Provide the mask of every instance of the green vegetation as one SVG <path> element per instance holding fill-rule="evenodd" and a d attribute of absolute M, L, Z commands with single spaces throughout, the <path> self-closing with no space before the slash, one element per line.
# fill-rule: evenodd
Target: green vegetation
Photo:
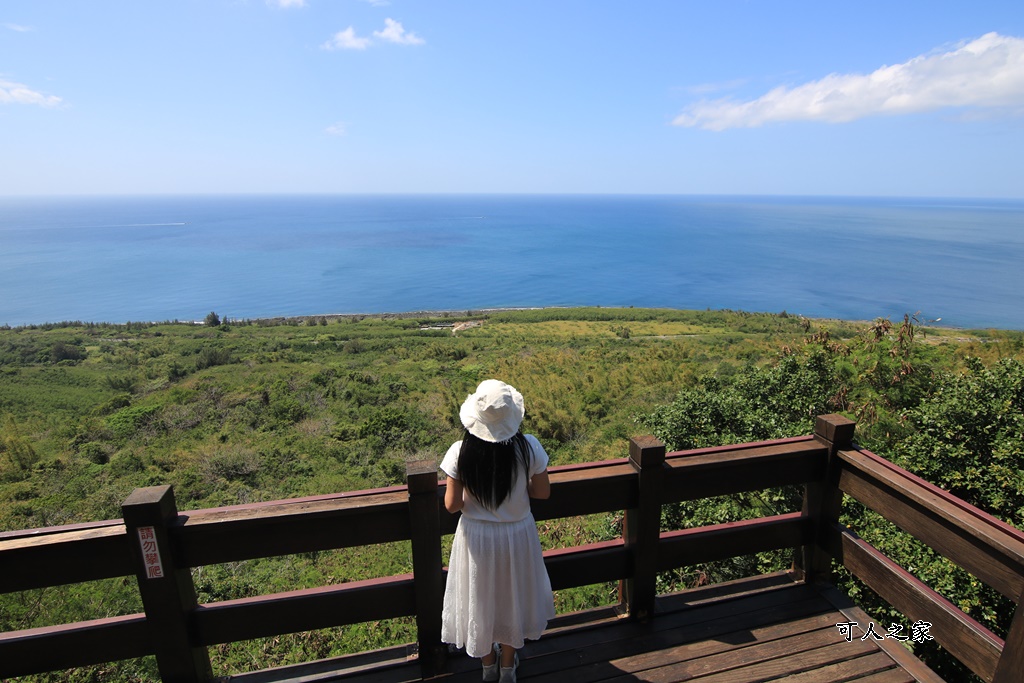
<path fill-rule="evenodd" d="M 113 325 L 73 323 L 0 330 L 0 531 L 120 517 L 120 504 L 136 486 L 172 484 L 181 510 L 327 493 L 401 483 L 408 459 L 439 458 L 460 432 L 457 406 L 482 378 L 499 377 L 520 388 L 527 400 L 526 430 L 537 434 L 557 464 L 625 457 L 629 435 L 654 432 L 675 449 L 809 433 L 815 413 L 840 411 L 858 420 L 858 441 L 1019 527 L 1024 519 L 1021 473 L 1022 333 L 973 333 L 903 324 L 813 321 L 787 314 L 592 308 L 450 314 L 442 317 L 359 316 L 237 322 L 211 312 L 204 325 L 170 323 Z M 200 600 L 205 602 L 411 571 L 408 547 L 400 544 L 205 567 L 194 572 Z M 397 620 L 217 647 L 211 651 L 217 672 L 229 673 L 414 640 L 411 622 Z M 0 596 L 0 629 L 9 630 L 139 611 L 134 578 Z M 691 526 L 793 509 L 796 492 L 780 490 L 665 509 L 666 526 Z M 1005 633 L 1005 606 L 938 562 L 913 561 L 923 578 L 999 633 Z M 616 536 L 619 519 L 604 515 L 545 523 L 541 531 L 547 548 Z M 662 576 L 664 590 L 789 564 L 789 557 L 768 555 Z M 916 551 L 901 534 L 863 511 L 847 509 L 845 515 L 860 533 L 902 562 Z M 73 672 L 72 680 L 153 680 L 154 663 L 144 660 Z M 560 612 L 611 602 L 614 586 L 597 586 L 556 596 Z"/>
<path fill-rule="evenodd" d="M 857 442 L 1017 528 L 1024 528 L 1024 366 L 1019 332 L 986 337 L 989 346 L 964 339 L 958 346 L 930 343 L 909 317 L 898 325 L 878 319 L 857 339 L 836 341 L 824 329 L 814 334 L 798 352 L 786 348 L 779 360 L 762 365 L 748 365 L 729 377 L 710 376 L 680 392 L 674 400 L 643 417 L 641 421 L 673 448 L 692 448 L 809 434 L 816 413 L 841 412 L 858 419 Z M 1006 636 L 1014 610 L 1013 603 L 852 499 L 845 499 L 840 521 L 1001 637 Z M 664 508 L 663 525 L 670 528 L 691 527 L 800 510 L 802 491 L 782 489 L 689 502 Z M 791 555 L 779 552 L 693 567 L 660 577 L 665 591 L 700 583 L 721 581 L 789 567 Z M 839 585 L 883 625 L 896 624 L 910 630 L 905 618 L 844 570 L 839 572 Z M 932 641 L 916 646 L 917 654 L 947 680 L 979 680 Z M 933 335 L 931 342 L 947 342 Z M 977 354 L 985 354 L 988 366 Z"/>

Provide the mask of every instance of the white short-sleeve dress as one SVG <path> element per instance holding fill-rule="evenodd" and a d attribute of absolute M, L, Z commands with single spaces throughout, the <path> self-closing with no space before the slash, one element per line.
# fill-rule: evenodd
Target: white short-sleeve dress
<path fill-rule="evenodd" d="M 550 581 L 545 568 L 535 521 L 531 513 L 527 485 L 528 478 L 546 470 L 549 457 L 535 436 L 525 435 L 532 452 L 527 476 L 520 473 L 508 498 L 495 510 L 486 509 L 465 489 L 464 505 L 452 546 L 442 616 L 442 641 L 461 647 L 472 657 L 482 657 L 491 652 L 492 643 L 504 643 L 518 649 L 525 641 L 539 638 L 555 613 Z M 440 467 L 448 476 L 458 480 L 458 459 L 461 441 L 449 447 Z"/>

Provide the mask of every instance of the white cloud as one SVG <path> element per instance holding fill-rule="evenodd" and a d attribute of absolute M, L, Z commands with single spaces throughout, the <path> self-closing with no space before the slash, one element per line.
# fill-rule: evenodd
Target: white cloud
<path fill-rule="evenodd" d="M 390 0 L 363 0 L 373 6 L 377 7 L 390 6 Z"/>
<path fill-rule="evenodd" d="M 414 33 L 406 31 L 402 24 L 390 18 L 386 18 L 384 30 L 373 32 L 373 37 L 381 41 L 404 45 L 421 45 L 426 42 Z M 335 34 L 332 38 L 322 45 L 322 49 L 331 50 L 353 49 L 364 50 L 374 43 L 373 38 L 357 36 L 353 27 L 349 26 L 348 28 Z"/>
<path fill-rule="evenodd" d="M 367 48 L 372 43 L 370 38 L 356 36 L 353 26 L 351 26 L 346 29 L 335 34 L 332 38 L 322 45 L 322 49 L 333 50 L 362 50 Z"/>
<path fill-rule="evenodd" d="M 32 28 L 27 26 L 11 23 L 3 23 L 3 27 L 12 31 L 21 32 L 28 32 L 32 31 Z"/>
<path fill-rule="evenodd" d="M 295 7 L 300 8 L 306 6 L 306 0 L 266 0 L 268 5 L 287 9 Z"/>
<path fill-rule="evenodd" d="M 721 131 L 729 128 L 755 127 L 772 122 L 810 120 L 840 123 L 878 114 L 903 114 L 957 107 L 1024 107 L 1024 39 L 990 33 L 947 51 L 918 56 L 904 63 L 882 67 L 870 74 L 831 74 L 819 80 L 793 87 L 780 86 L 754 100 L 742 101 L 726 98 L 700 101 L 692 105 L 673 121 L 675 125 Z"/>
<path fill-rule="evenodd" d="M 56 96 L 46 95 L 33 90 L 22 84 L 0 79 L 0 104 L 27 104 L 48 107 L 57 107 L 62 103 L 62 99 Z"/>
<path fill-rule="evenodd" d="M 385 18 L 385 28 L 381 31 L 374 31 L 373 35 L 379 39 L 398 44 L 409 45 L 420 45 L 426 42 L 414 33 L 406 32 L 402 24 L 390 18 Z"/>
<path fill-rule="evenodd" d="M 344 122 L 340 121 L 330 125 L 326 128 L 326 132 L 330 135 L 335 136 L 343 136 L 347 135 L 347 128 Z"/>

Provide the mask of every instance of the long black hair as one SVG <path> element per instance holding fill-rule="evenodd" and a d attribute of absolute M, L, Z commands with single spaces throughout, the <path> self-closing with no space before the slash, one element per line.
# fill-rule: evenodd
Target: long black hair
<path fill-rule="evenodd" d="M 458 462 L 459 477 L 466 489 L 487 509 L 494 510 L 508 497 L 513 488 L 521 470 L 525 477 L 529 470 L 532 454 L 529 443 L 520 431 L 506 441 L 497 443 L 485 441 L 471 434 L 467 430 L 462 441 Z"/>

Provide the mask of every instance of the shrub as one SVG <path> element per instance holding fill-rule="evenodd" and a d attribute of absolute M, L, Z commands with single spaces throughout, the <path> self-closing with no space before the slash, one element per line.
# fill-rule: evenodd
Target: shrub
<path fill-rule="evenodd" d="M 109 461 L 110 457 L 107 447 L 100 443 L 94 442 L 90 442 L 82 445 L 78 450 L 79 455 L 93 463 L 103 465 Z"/>
<path fill-rule="evenodd" d="M 229 364 L 234 362 L 230 351 L 224 348 L 208 347 L 204 347 L 199 353 L 195 361 L 195 369 L 198 371 L 207 368 L 216 366 Z"/>
<path fill-rule="evenodd" d="M 212 453 L 205 462 L 203 468 L 204 474 L 208 480 L 223 479 L 229 481 L 241 481 L 248 484 L 256 484 L 256 476 L 259 472 L 262 464 L 260 454 L 245 448 L 229 448 Z"/>
<path fill-rule="evenodd" d="M 1005 359 L 987 368 L 977 358 L 969 358 L 967 373 L 943 376 L 930 396 L 907 414 L 916 430 L 894 449 L 893 460 L 901 466 L 914 472 L 983 510 L 1019 528 L 1024 527 L 1024 364 L 1014 359 Z"/>
<path fill-rule="evenodd" d="M 137 383 L 136 378 L 127 374 L 126 376 L 106 376 L 106 382 L 107 386 L 114 390 L 119 392 L 134 393 L 136 389 Z"/>
<path fill-rule="evenodd" d="M 173 381 L 186 377 L 188 373 L 177 361 L 173 361 L 168 369 L 167 377 L 169 381 Z"/>
<path fill-rule="evenodd" d="M 114 454 L 109 460 L 108 469 L 112 476 L 124 476 L 130 473 L 137 472 L 141 472 L 145 466 L 139 454 L 131 450 L 127 450 Z"/>
<path fill-rule="evenodd" d="M 427 426 L 424 419 L 420 413 L 396 408 L 389 406 L 372 412 L 366 421 L 360 426 L 359 436 L 370 440 L 376 446 L 378 451 L 394 448 L 405 450 L 421 445 L 420 440 L 421 433 Z"/>
<path fill-rule="evenodd" d="M 8 416 L 4 423 L 2 432 L 0 432 L 0 455 L 6 456 L 7 460 L 17 469 L 23 471 L 30 469 L 39 459 L 39 457 L 29 441 L 22 436 L 12 417 Z"/>
<path fill-rule="evenodd" d="M 93 411 L 95 415 L 108 415 L 128 406 L 131 404 L 131 396 L 125 392 L 114 396 L 105 402 L 97 406 Z"/>
<path fill-rule="evenodd" d="M 86 351 L 80 347 L 72 344 L 66 344 L 63 342 L 57 342 L 50 348 L 50 358 L 51 362 L 56 363 L 63 361 L 80 361 L 86 357 Z"/>
<path fill-rule="evenodd" d="M 270 413 L 274 419 L 282 423 L 289 424 L 296 423 L 304 419 L 307 415 L 306 408 L 297 400 L 293 397 L 288 395 L 275 395 L 269 405 Z"/>
<path fill-rule="evenodd" d="M 121 409 L 107 418 L 107 425 L 118 438 L 126 438 L 130 436 L 143 426 L 147 424 L 159 410 L 159 406 L 132 406 Z"/>

